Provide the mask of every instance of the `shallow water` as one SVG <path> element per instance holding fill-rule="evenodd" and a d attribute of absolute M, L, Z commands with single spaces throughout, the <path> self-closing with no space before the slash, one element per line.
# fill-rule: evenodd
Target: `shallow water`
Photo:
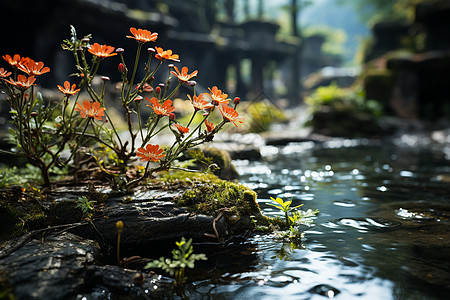
<path fill-rule="evenodd" d="M 270 201 L 270 197 L 293 198 L 293 205 L 304 204 L 303 209 L 319 209 L 320 213 L 314 221 L 314 227 L 304 227 L 305 236 L 302 245 L 283 243 L 267 235 L 255 236 L 244 245 L 240 256 L 218 259 L 224 265 L 215 267 L 210 279 L 194 281 L 187 291 L 188 297 L 202 299 L 445 299 L 450 298 L 450 201 L 450 166 L 448 149 L 442 146 L 373 143 L 366 141 L 339 140 L 317 145 L 310 142 L 289 145 L 284 147 L 267 147 L 263 148 L 264 160 L 258 162 L 234 161 L 241 176 L 240 182 L 257 191 L 260 205 L 265 215 L 277 215 L 277 210 L 265 204 Z"/>

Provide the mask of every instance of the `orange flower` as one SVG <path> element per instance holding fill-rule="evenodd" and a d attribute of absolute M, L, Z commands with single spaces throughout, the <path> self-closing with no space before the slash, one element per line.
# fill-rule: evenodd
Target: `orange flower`
<path fill-rule="evenodd" d="M 33 85 L 36 79 L 34 76 L 29 76 L 28 78 L 24 75 L 19 74 L 17 77 L 17 81 L 15 81 L 10 78 L 9 80 L 6 79 L 4 80 L 12 85 L 13 85 L 22 90 L 26 90 L 27 89 Z"/>
<path fill-rule="evenodd" d="M 171 73 L 179 79 L 180 81 L 185 82 L 189 81 L 191 78 L 196 76 L 198 72 L 197 70 L 193 72 L 190 74 L 188 74 L 188 69 L 187 67 L 183 67 L 180 73 L 176 66 L 174 66 L 176 72 L 172 71 Z"/>
<path fill-rule="evenodd" d="M 172 54 L 172 50 L 168 50 L 164 51 L 163 49 L 159 47 L 155 47 L 157 54 L 154 56 L 158 59 L 162 61 L 166 59 L 176 61 L 178 62 L 179 60 L 179 55 L 177 54 Z"/>
<path fill-rule="evenodd" d="M 148 83 L 144 83 L 142 90 L 146 92 L 151 92 L 153 91 L 153 87 L 149 84 Z M 140 85 L 138 84 L 135 89 L 135 90 L 140 88 Z"/>
<path fill-rule="evenodd" d="M 200 96 L 196 96 L 194 95 L 192 99 L 190 95 L 188 95 L 188 97 L 191 103 L 195 110 L 196 111 L 201 110 L 205 110 L 209 109 L 213 107 L 213 105 L 211 104 L 203 98 L 203 94 L 198 95 Z"/>
<path fill-rule="evenodd" d="M 134 36 L 125 36 L 128 38 L 132 38 L 136 40 L 138 42 L 143 44 L 147 42 L 154 41 L 157 39 L 158 35 L 158 33 L 151 33 L 150 31 L 143 29 L 137 29 L 132 27 L 131 26 L 130 31 L 133 35 Z"/>
<path fill-rule="evenodd" d="M 20 55 L 16 54 L 13 57 L 13 58 L 9 55 L 4 55 L 3 58 L 4 59 L 13 67 L 17 67 L 24 63 L 24 62 L 30 58 L 26 57 L 21 58 Z"/>
<path fill-rule="evenodd" d="M 214 130 L 215 126 L 212 122 L 209 122 L 209 121 L 205 119 L 205 122 L 206 128 L 208 132 L 212 132 Z"/>
<path fill-rule="evenodd" d="M 101 45 L 97 43 L 95 43 L 89 47 L 88 51 L 92 54 L 100 58 L 106 58 L 112 56 L 117 55 L 117 53 L 111 53 L 113 52 L 115 48 L 111 46 L 105 45 Z"/>
<path fill-rule="evenodd" d="M 136 156 L 141 157 L 140 161 L 147 161 L 151 160 L 155 162 L 156 162 L 166 155 L 161 153 L 164 151 L 158 147 L 160 146 L 158 145 L 147 144 L 145 148 L 138 148 L 137 151 Z"/>
<path fill-rule="evenodd" d="M 219 107 L 223 117 L 223 120 L 226 122 L 232 122 L 237 128 L 237 122 L 242 123 L 243 117 L 238 114 L 234 109 L 225 105 L 222 105 L 221 108 Z"/>
<path fill-rule="evenodd" d="M 64 84 L 64 89 L 62 86 L 58 85 L 57 86 L 59 90 L 60 91 L 65 94 L 68 95 L 73 95 L 80 91 L 80 89 L 76 89 L 76 84 L 72 84 L 72 88 L 70 85 L 70 83 L 69 81 L 65 81 Z"/>
<path fill-rule="evenodd" d="M 27 58 L 21 63 L 19 63 L 18 68 L 29 75 L 33 75 L 36 76 L 41 75 L 50 71 L 50 68 L 46 67 L 44 67 L 44 63 L 42 62 L 35 62 L 34 60 Z"/>
<path fill-rule="evenodd" d="M 7 77 L 11 75 L 11 72 L 6 72 L 8 71 L 3 69 L 5 68 L 0 68 L 0 78 L 4 78 Z"/>
<path fill-rule="evenodd" d="M 104 107 L 100 107 L 100 103 L 96 101 L 96 102 L 85 100 L 84 102 L 83 100 L 83 105 L 80 105 L 77 101 L 76 105 L 78 106 L 74 109 L 80 112 L 80 116 L 83 118 L 94 118 L 98 120 L 101 120 L 104 115 L 104 111 L 105 109 Z"/>
<path fill-rule="evenodd" d="M 177 128 L 178 130 L 182 135 L 189 132 L 189 128 L 176 123 L 177 124 L 173 124 L 173 126 Z"/>
<path fill-rule="evenodd" d="M 231 99 L 227 99 L 228 95 L 229 94 L 223 94 L 221 90 L 216 87 L 218 86 L 214 86 L 211 90 L 211 88 L 207 88 L 211 91 L 207 94 L 212 98 L 212 100 L 218 103 L 219 104 L 228 104 L 230 100 Z"/>
<path fill-rule="evenodd" d="M 174 111 L 175 111 L 175 109 L 172 105 L 172 101 L 171 100 L 167 100 L 161 105 L 156 97 L 153 97 L 150 99 L 147 97 L 144 98 L 152 104 L 150 105 L 145 105 L 151 107 L 157 115 L 160 115 L 167 116 Z"/>

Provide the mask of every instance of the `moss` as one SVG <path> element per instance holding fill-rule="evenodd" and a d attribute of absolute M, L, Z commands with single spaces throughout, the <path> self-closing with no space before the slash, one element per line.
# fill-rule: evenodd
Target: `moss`
<path fill-rule="evenodd" d="M 271 125 L 275 123 L 282 122 L 286 122 L 287 119 L 283 111 L 270 102 L 268 101 L 259 101 L 257 102 L 252 102 L 242 103 L 242 107 L 241 110 L 244 111 L 243 115 L 245 116 L 247 125 L 247 131 L 256 133 L 263 132 L 269 130 Z"/>
<path fill-rule="evenodd" d="M 177 204 L 187 208 L 192 212 L 210 215 L 214 216 L 219 214 L 221 210 L 226 208 L 239 215 L 245 215 L 249 216 L 253 214 L 260 214 L 259 207 L 256 201 L 256 193 L 243 185 L 238 183 L 222 180 L 212 174 L 198 173 L 180 171 L 176 171 L 156 180 L 161 184 L 166 185 L 170 185 L 175 188 L 180 186 L 189 187 L 181 197 L 174 199 Z"/>
<path fill-rule="evenodd" d="M 12 201 L 5 201 L 0 204 L 0 218 L 2 221 L 2 229 L 0 233 L 0 240 L 8 239 L 12 237 L 19 236 L 32 229 L 45 227 L 47 221 L 43 210 L 39 205 L 29 202 L 21 203 L 19 204 Z"/>

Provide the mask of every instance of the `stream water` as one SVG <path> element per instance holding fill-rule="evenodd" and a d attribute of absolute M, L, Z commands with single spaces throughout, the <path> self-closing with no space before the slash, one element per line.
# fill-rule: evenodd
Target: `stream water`
<path fill-rule="evenodd" d="M 301 245 L 280 242 L 271 235 L 258 235 L 250 239 L 240 258 L 228 257 L 225 270 L 211 275 L 211 279 L 195 281 L 189 289 L 188 296 L 193 299 L 410 299 L 448 299 L 450 290 L 450 183 L 450 148 L 443 146 L 433 146 L 427 143 L 375 143 L 364 140 L 336 140 L 319 144 L 308 142 L 279 147 L 263 147 L 263 161 L 252 162 L 244 160 L 234 162 L 241 176 L 240 182 L 257 191 L 260 206 L 266 215 L 273 216 L 280 213 L 267 204 L 271 197 L 293 198 L 293 205 L 304 204 L 303 209 L 319 209 L 320 213 L 314 221 L 314 226 L 303 228 L 305 236 Z"/>

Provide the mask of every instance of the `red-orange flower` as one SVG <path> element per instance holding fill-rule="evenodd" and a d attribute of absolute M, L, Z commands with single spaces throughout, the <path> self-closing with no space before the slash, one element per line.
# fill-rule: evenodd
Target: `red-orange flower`
<path fill-rule="evenodd" d="M 147 42 L 154 41 L 157 39 L 158 35 L 158 33 L 151 33 L 150 31 L 143 29 L 137 29 L 132 27 L 131 26 L 130 31 L 133 35 L 134 36 L 125 36 L 128 38 L 132 38 L 136 40 L 138 42 L 143 44 Z"/>
<path fill-rule="evenodd" d="M 180 81 L 185 82 L 189 81 L 192 78 L 196 76 L 198 72 L 197 70 L 193 72 L 190 74 L 188 74 L 188 69 L 187 67 L 183 67 L 180 72 L 176 66 L 174 66 L 176 72 L 172 71 L 171 73 L 179 79 Z"/>
<path fill-rule="evenodd" d="M 205 110 L 209 109 L 213 107 L 213 105 L 203 98 L 203 94 L 200 94 L 197 96 L 194 95 L 192 99 L 190 95 L 188 95 L 188 97 L 191 103 L 195 110 L 196 111 L 201 110 Z"/>
<path fill-rule="evenodd" d="M 70 82 L 69 81 L 65 81 L 64 84 L 64 89 L 62 86 L 58 85 L 57 86 L 59 90 L 60 91 L 65 94 L 68 95 L 73 95 L 80 91 L 80 89 L 76 89 L 76 84 L 72 84 L 72 86 L 70 86 Z"/>
<path fill-rule="evenodd" d="M 228 104 L 230 100 L 230 99 L 226 98 L 228 97 L 228 94 L 224 94 L 221 90 L 216 87 L 218 86 L 215 86 L 211 88 L 207 88 L 211 91 L 207 94 L 212 98 L 212 100 L 218 103 L 219 104 Z"/>
<path fill-rule="evenodd" d="M 80 105 L 77 101 L 76 105 L 78 106 L 74 109 L 80 112 L 80 116 L 83 118 L 94 118 L 98 120 L 101 120 L 104 115 L 104 111 L 105 109 L 104 107 L 100 107 L 100 103 L 96 101 L 96 102 L 85 100 L 84 102 L 83 100 L 83 105 Z"/>
<path fill-rule="evenodd" d="M 178 129 L 178 130 L 182 135 L 189 132 L 189 128 L 187 127 L 185 127 L 177 123 L 172 125 L 173 126 Z"/>
<path fill-rule="evenodd" d="M 95 43 L 89 47 L 88 51 L 92 54 L 100 58 L 106 58 L 108 57 L 117 55 L 117 53 L 111 53 L 113 52 L 115 48 L 111 46 L 105 45 L 101 45 L 97 43 Z"/>
<path fill-rule="evenodd" d="M 24 62 L 30 58 L 26 57 L 21 58 L 20 55 L 16 54 L 12 57 L 9 55 L 4 55 L 3 58 L 4 59 L 13 67 L 17 67 L 24 63 Z"/>
<path fill-rule="evenodd" d="M 154 56 L 158 59 L 162 61 L 166 59 L 175 61 L 179 61 L 179 55 L 177 54 L 172 54 L 172 50 L 168 50 L 164 51 L 163 49 L 159 47 L 155 47 L 157 54 Z"/>
<path fill-rule="evenodd" d="M 166 155 L 161 153 L 164 151 L 158 147 L 160 146 L 158 145 L 147 144 L 145 148 L 138 148 L 137 151 L 136 156 L 141 157 L 139 161 L 147 161 L 151 160 L 155 162 L 156 162 Z"/>
<path fill-rule="evenodd" d="M 29 58 L 27 58 L 22 62 L 18 64 L 18 68 L 29 75 L 33 75 L 36 76 L 41 75 L 50 71 L 50 68 L 46 67 L 44 67 L 44 63 L 42 62 L 36 62 L 33 60 Z"/>
<path fill-rule="evenodd" d="M 24 75 L 19 74 L 17 77 L 17 81 L 15 81 L 12 79 L 6 79 L 4 80 L 12 85 L 13 85 L 22 90 L 26 90 L 27 89 L 33 85 L 36 79 L 34 76 L 29 76 L 28 78 Z"/>
<path fill-rule="evenodd" d="M 0 78 L 5 78 L 11 75 L 11 72 L 9 72 L 6 70 L 3 69 L 5 68 L 0 68 Z"/>
<path fill-rule="evenodd" d="M 161 105 L 156 97 L 153 97 L 150 99 L 147 97 L 144 98 L 152 104 L 150 105 L 145 105 L 151 107 L 157 115 L 160 115 L 167 116 L 174 111 L 175 111 L 175 109 L 172 105 L 172 101 L 171 100 L 167 100 Z"/>
<path fill-rule="evenodd" d="M 238 114 L 233 108 L 229 107 L 226 105 L 222 105 L 221 108 L 219 107 L 223 117 L 223 120 L 226 122 L 232 122 L 237 128 L 237 122 L 240 123 L 242 123 L 243 117 Z"/>
<path fill-rule="evenodd" d="M 206 126 L 206 128 L 208 132 L 212 132 L 214 130 L 215 126 L 213 123 L 205 119 L 205 122 L 204 122 Z"/>
<path fill-rule="evenodd" d="M 151 92 L 153 91 L 153 87 L 149 84 L 148 83 L 144 83 L 142 90 L 146 92 Z M 140 87 L 140 85 L 138 84 L 135 89 L 139 89 Z"/>

